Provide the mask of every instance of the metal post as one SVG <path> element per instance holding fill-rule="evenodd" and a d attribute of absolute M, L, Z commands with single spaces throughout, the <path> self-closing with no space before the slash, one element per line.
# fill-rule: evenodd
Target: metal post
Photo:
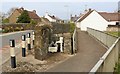
<path fill-rule="evenodd" d="M 74 54 L 73 47 L 73 39 L 71 35 L 71 55 Z"/>
<path fill-rule="evenodd" d="M 63 37 L 60 37 L 60 51 L 63 52 Z"/>
<path fill-rule="evenodd" d="M 25 39 L 26 41 L 26 36 L 24 35 L 22 35 L 22 57 L 25 57 L 26 55 L 26 44 Z"/>
<path fill-rule="evenodd" d="M 33 41 L 33 46 L 35 43 L 34 44 L 35 36 L 35 32 L 33 30 L 33 39 L 32 37 Z"/>
<path fill-rule="evenodd" d="M 28 46 L 28 50 L 31 50 L 31 44 L 30 33 L 28 33 L 28 35 L 26 36 L 28 36 L 27 40 Z"/>
<path fill-rule="evenodd" d="M 16 64 L 15 51 L 15 42 L 12 38 L 10 41 L 10 48 L 11 46 L 10 50 L 11 60 L 11 66 L 12 68 L 16 68 Z"/>

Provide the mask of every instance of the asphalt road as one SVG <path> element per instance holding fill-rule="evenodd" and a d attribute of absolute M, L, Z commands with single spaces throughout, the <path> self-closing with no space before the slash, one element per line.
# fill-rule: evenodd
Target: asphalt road
<path fill-rule="evenodd" d="M 105 48 L 98 42 L 92 37 L 87 34 L 87 32 L 81 32 L 79 29 L 78 34 L 78 51 L 76 55 L 70 58 L 62 63 L 58 64 L 57 66 L 53 67 L 46 71 L 47 72 L 89 72 L 94 66 L 98 61 L 103 54 L 108 50 Z"/>
<path fill-rule="evenodd" d="M 1 45 L 0 44 L 0 49 L 7 45 L 9 45 L 9 40 L 11 39 L 15 39 L 15 41 L 20 40 L 22 35 L 22 34 L 27 35 L 27 33 L 32 33 L 32 30 L 25 30 L 27 31 L 22 31 L 9 33 L 1 34 L 0 37 L 0 42 L 1 42 L 3 43 L 0 43 Z"/>
<path fill-rule="evenodd" d="M 22 34 L 27 35 L 27 33 L 31 33 L 31 35 L 33 30 L 25 30 L 27 31 L 22 31 L 9 33 L 1 34 L 0 37 L 1 44 L 0 45 L 0 65 L 1 65 L 6 62 L 10 59 L 10 52 L 9 47 L 10 49 L 9 45 L 9 41 L 10 39 L 14 39 L 15 41 L 15 54 L 18 54 L 21 50 L 21 42 L 20 44 L 21 36 L 24 35 Z M 18 43 L 18 41 L 19 41 L 19 42 Z"/>

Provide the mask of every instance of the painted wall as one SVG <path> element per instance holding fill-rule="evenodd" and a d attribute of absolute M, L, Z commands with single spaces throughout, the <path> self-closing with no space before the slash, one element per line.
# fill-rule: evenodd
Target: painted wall
<path fill-rule="evenodd" d="M 112 21 L 107 24 L 112 25 L 116 25 L 116 22 L 120 22 L 118 21 Z"/>
<path fill-rule="evenodd" d="M 56 22 L 56 20 L 51 18 L 50 15 L 49 17 L 47 13 L 46 12 L 45 18 L 46 18 L 51 22 Z"/>
<path fill-rule="evenodd" d="M 77 28 L 80 28 L 80 22 L 77 22 L 75 23 Z"/>
<path fill-rule="evenodd" d="M 84 19 L 84 20 L 79 23 L 79 27 L 81 27 L 81 30 L 86 31 L 88 26 L 90 28 L 91 28 L 102 31 L 106 31 L 108 23 L 108 22 L 95 11 L 94 11 L 89 15 Z"/>

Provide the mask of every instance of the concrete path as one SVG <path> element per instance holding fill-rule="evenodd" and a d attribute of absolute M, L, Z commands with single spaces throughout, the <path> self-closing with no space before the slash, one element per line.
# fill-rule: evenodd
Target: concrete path
<path fill-rule="evenodd" d="M 98 42 L 92 37 L 87 34 L 87 32 L 81 32 L 79 29 L 78 34 L 78 53 L 76 55 L 69 59 L 48 70 L 46 71 L 49 72 L 89 72 L 98 61 L 103 54 L 105 53 L 107 49 L 106 49 Z"/>

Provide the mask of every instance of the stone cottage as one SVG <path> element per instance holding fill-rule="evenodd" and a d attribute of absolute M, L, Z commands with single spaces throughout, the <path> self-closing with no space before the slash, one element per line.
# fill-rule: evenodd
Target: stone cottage
<path fill-rule="evenodd" d="M 22 7 L 20 8 L 18 8 L 14 10 L 12 14 L 8 17 L 9 19 L 9 23 L 16 23 L 16 22 L 18 18 L 25 9 Z M 40 17 L 36 14 L 36 10 L 30 11 L 27 10 L 28 12 L 29 17 L 33 20 L 38 21 L 40 20 Z"/>

